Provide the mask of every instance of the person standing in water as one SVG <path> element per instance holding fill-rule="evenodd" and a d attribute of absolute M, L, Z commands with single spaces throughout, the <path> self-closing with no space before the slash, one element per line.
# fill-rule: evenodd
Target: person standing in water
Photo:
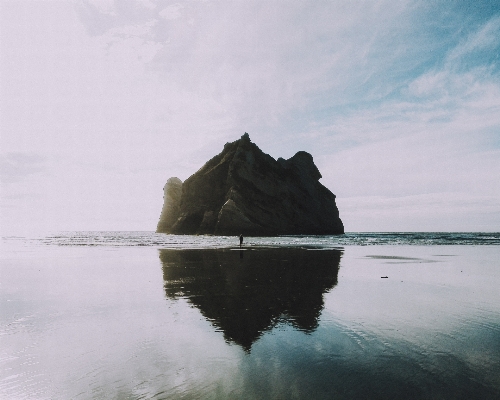
<path fill-rule="evenodd" d="M 243 236 L 241 233 L 239 237 L 240 246 L 241 248 L 243 241 Z"/>

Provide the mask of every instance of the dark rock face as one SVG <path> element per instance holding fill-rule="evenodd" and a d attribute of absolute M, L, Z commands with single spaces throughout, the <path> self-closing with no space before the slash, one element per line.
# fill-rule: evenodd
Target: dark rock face
<path fill-rule="evenodd" d="M 319 182 L 321 175 L 314 163 L 311 155 L 302 151 L 287 160 L 280 158 L 276 160 L 261 151 L 245 133 L 239 140 L 225 145 L 221 153 L 210 160 L 198 171 L 183 183 L 177 178 L 170 178 L 165 186 L 165 202 L 156 232 L 180 234 L 199 234 L 267 236 L 283 234 L 341 234 L 345 232 L 335 201 L 335 196 Z"/>
<path fill-rule="evenodd" d="M 157 228 L 157 232 L 168 232 L 169 230 L 176 222 L 180 212 L 180 205 L 182 190 L 182 182 L 179 178 L 173 177 L 169 179 L 164 187 L 164 202 L 159 222 Z"/>

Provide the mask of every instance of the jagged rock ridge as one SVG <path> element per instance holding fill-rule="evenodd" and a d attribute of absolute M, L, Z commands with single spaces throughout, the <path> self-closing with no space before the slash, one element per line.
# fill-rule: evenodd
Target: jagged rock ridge
<path fill-rule="evenodd" d="M 156 232 L 179 234 L 251 235 L 308 234 L 341 234 L 345 232 L 335 201 L 335 196 L 319 182 L 321 175 L 309 153 L 300 151 L 288 160 L 280 158 L 276 160 L 263 152 L 250 140 L 249 136 L 246 132 L 239 140 L 225 145 L 222 152 L 210 160 L 199 170 L 183 183 L 177 178 L 170 178 L 164 188 L 164 204 Z"/>

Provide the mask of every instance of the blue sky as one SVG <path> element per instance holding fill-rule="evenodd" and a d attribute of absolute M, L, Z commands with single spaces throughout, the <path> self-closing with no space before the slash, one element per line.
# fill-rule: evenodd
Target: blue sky
<path fill-rule="evenodd" d="M 347 231 L 500 231 L 500 3 L 493 1 L 159 1 L 148 0 L 28 1 L 5 1 L 0 4 L 1 82 L 0 132 L 1 214 L 2 233 L 69 230 L 154 230 L 161 210 L 163 185 L 171 175 L 185 180 L 228 143 L 248 132 L 253 142 L 274 157 L 290 157 L 300 149 L 310 152 L 323 176 L 321 182 L 337 195 L 339 210 Z"/>

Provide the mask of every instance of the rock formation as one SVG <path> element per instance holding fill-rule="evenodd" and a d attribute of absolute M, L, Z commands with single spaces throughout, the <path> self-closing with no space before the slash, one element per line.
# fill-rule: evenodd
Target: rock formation
<path fill-rule="evenodd" d="M 179 178 L 173 177 L 169 179 L 164 187 L 164 202 L 159 222 L 157 228 L 157 232 L 168 232 L 171 227 L 175 224 L 180 213 L 180 205 L 182 189 L 182 182 Z"/>
<path fill-rule="evenodd" d="M 284 234 L 292 235 L 299 234 L 341 234 L 345 232 L 335 201 L 335 196 L 319 182 L 321 175 L 309 153 L 300 151 L 288 160 L 280 158 L 276 160 L 263 152 L 250 140 L 249 136 L 246 132 L 239 140 L 225 145 L 222 152 L 210 160 L 199 170 L 183 183 L 177 178 L 170 178 L 164 188 L 164 204 L 156 232 L 179 234 L 198 234 L 268 236 Z"/>

